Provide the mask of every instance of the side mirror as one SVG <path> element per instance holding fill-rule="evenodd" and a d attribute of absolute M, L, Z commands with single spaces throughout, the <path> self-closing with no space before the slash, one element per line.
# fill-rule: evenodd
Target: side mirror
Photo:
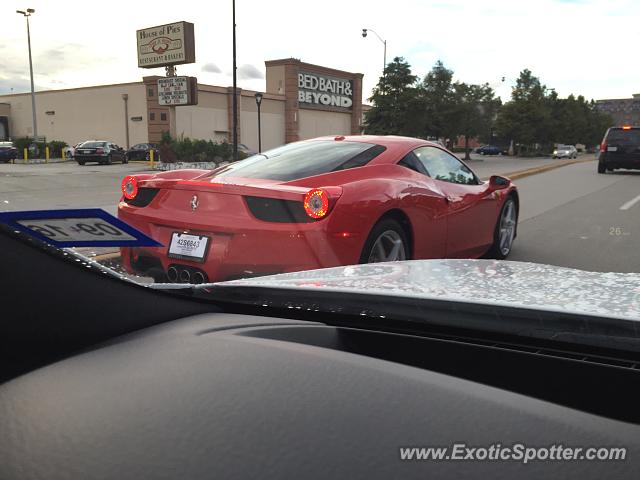
<path fill-rule="evenodd" d="M 494 190 L 497 190 L 505 188 L 509 186 L 510 182 L 510 180 L 504 177 L 498 175 L 494 175 L 490 177 L 489 182 L 490 187 Z"/>

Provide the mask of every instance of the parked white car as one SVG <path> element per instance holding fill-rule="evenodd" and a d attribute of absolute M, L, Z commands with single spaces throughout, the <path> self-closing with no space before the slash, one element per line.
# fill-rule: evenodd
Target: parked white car
<path fill-rule="evenodd" d="M 80 142 L 73 146 L 68 146 L 63 149 L 64 150 L 65 158 L 71 158 L 75 157 L 75 152 L 77 148 L 81 146 L 84 142 Z"/>

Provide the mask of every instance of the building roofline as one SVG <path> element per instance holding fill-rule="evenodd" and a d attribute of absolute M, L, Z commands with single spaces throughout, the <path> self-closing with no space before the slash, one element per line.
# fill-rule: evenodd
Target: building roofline
<path fill-rule="evenodd" d="M 42 94 L 51 93 L 72 91 L 93 89 L 109 87 L 121 86 L 144 85 L 143 81 L 132 82 L 98 85 L 81 87 L 77 87 L 61 89 L 37 90 L 34 92 L 37 94 Z M 0 98 L 5 97 L 13 97 L 25 95 L 31 95 L 31 92 L 24 92 L 22 93 L 4 94 L 0 94 Z"/>

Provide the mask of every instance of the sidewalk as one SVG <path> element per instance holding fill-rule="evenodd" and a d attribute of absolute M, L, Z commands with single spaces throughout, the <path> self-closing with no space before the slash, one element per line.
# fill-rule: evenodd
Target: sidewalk
<path fill-rule="evenodd" d="M 22 158 L 18 158 L 12 162 L 15 164 L 23 164 L 21 165 L 30 164 L 55 163 L 71 162 L 74 161 L 73 158 L 61 159 L 63 158 L 50 158 L 49 160 L 41 159 L 29 159 L 26 161 Z"/>

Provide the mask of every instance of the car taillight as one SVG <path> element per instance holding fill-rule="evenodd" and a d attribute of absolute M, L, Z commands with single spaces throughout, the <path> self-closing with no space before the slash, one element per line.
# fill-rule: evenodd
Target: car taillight
<path fill-rule="evenodd" d="M 137 179 L 133 176 L 127 176 L 123 178 L 121 185 L 121 189 L 124 197 L 129 200 L 134 199 L 138 193 L 138 184 Z"/>
<path fill-rule="evenodd" d="M 602 142 L 600 146 L 600 152 L 606 152 L 607 148 L 607 144 L 606 142 Z"/>
<path fill-rule="evenodd" d="M 102 154 L 104 153 L 104 149 L 100 148 L 99 147 L 96 151 L 96 154 Z"/>
<path fill-rule="evenodd" d="M 315 189 L 310 191 L 305 195 L 303 204 L 306 213 L 310 218 L 319 219 L 324 217 L 327 215 L 329 207 L 329 199 L 327 193 L 321 189 Z"/>

